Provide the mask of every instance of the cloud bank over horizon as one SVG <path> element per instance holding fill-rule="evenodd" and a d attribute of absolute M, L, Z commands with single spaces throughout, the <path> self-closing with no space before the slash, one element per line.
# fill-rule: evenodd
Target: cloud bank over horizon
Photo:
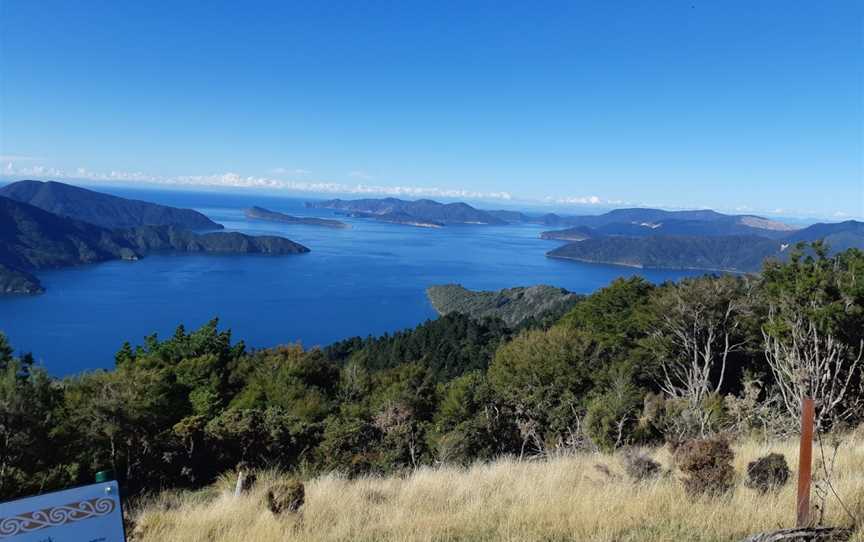
<path fill-rule="evenodd" d="M 113 170 L 108 172 L 97 172 L 82 167 L 71 170 L 38 165 L 21 167 L 10 161 L 2 168 L 2 177 L 38 177 L 46 179 L 57 179 L 102 182 L 144 183 L 175 186 L 227 188 L 253 188 L 318 193 L 423 197 L 434 197 L 500 200 L 508 201 L 513 199 L 513 195 L 506 191 L 490 192 L 434 187 L 424 187 L 405 185 L 376 185 L 364 183 L 351 184 L 323 181 L 311 181 L 273 177 L 244 175 L 233 172 L 216 174 L 167 176 L 150 174 L 138 171 L 133 172 Z M 306 176 L 311 173 L 306 170 L 277 168 L 271 171 L 274 175 L 291 174 L 297 176 Z M 372 177 L 364 175 L 362 180 L 368 180 Z M 351 173 L 350 177 L 357 178 L 361 176 Z"/>
<path fill-rule="evenodd" d="M 602 208 L 623 207 L 643 207 L 673 210 L 684 209 L 713 209 L 726 212 L 744 214 L 755 213 L 769 215 L 805 218 L 822 218 L 839 220 L 864 217 L 864 213 L 857 215 L 838 211 L 828 215 L 802 210 L 776 208 L 760 209 L 747 206 L 728 208 L 707 205 L 671 206 L 656 202 L 634 202 L 604 198 L 596 195 L 580 196 L 547 196 L 538 199 L 516 195 L 506 191 L 477 191 L 469 189 L 359 183 L 353 184 L 324 181 L 302 180 L 312 174 L 306 169 L 273 168 L 269 172 L 274 177 L 246 175 L 232 172 L 214 174 L 165 176 L 136 171 L 113 170 L 106 172 L 95 171 L 82 167 L 68 169 L 32 164 L 40 158 L 17 155 L 0 155 L 0 163 L 6 162 L 0 169 L 0 178 L 15 180 L 30 178 L 37 180 L 53 180 L 155 185 L 170 187 L 245 189 L 256 189 L 320 194 L 422 198 L 439 198 L 505 202 L 512 205 L 519 203 L 548 206 L 568 206 Z M 375 177 L 364 172 L 351 171 L 348 177 L 368 181 Z M 295 178 L 281 178 L 287 175 Z M 22 161 L 28 165 L 19 165 Z"/>

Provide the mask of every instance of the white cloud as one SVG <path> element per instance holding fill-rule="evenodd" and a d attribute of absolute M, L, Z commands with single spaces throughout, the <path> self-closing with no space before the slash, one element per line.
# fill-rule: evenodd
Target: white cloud
<path fill-rule="evenodd" d="M 410 197 L 431 197 L 510 200 L 513 196 L 507 192 L 484 192 L 459 189 L 446 189 L 435 187 L 395 186 L 362 184 L 351 184 L 317 181 L 288 180 L 274 177 L 247 176 L 232 172 L 205 175 L 161 176 L 147 174 L 143 172 L 130 172 L 124 171 L 98 172 L 83 168 L 68 170 L 42 166 L 17 167 L 11 162 L 7 162 L 2 175 L 10 177 L 43 179 L 47 180 L 56 179 L 107 182 L 144 182 L 163 185 L 244 188 L 256 188 L 321 193 L 401 196 Z"/>
<path fill-rule="evenodd" d="M 597 196 L 573 196 L 569 197 L 551 198 L 554 203 L 563 204 L 588 205 L 610 204 L 611 202 L 607 200 L 604 200 Z"/>

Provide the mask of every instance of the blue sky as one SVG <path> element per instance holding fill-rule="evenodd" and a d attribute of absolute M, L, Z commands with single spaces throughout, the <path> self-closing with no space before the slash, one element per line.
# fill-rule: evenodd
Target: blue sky
<path fill-rule="evenodd" d="M 261 187 L 268 190 L 391 194 L 581 204 L 698 207 L 831 217 L 864 216 L 864 4 L 857 0 L 823 2 L 757 1 L 437 2 L 97 2 L 0 0 L 0 163 L 6 180 L 24 177 L 189 185 Z"/>

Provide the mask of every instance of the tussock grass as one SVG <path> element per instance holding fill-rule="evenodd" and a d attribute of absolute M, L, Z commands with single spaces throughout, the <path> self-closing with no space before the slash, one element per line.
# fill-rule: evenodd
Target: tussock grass
<path fill-rule="evenodd" d="M 501 460 L 464 469 L 449 467 L 421 469 L 406 477 L 346 479 L 334 474 L 306 481 L 306 503 L 301 514 L 271 515 L 263 501 L 267 483 L 280 477 L 276 472 L 261 473 L 256 486 L 248 495 L 235 499 L 231 494 L 232 480 L 226 478 L 204 493 L 167 494 L 147 502 L 135 514 L 141 534 L 135 542 L 274 541 L 542 541 L 735 541 L 753 533 L 793 526 L 795 491 L 792 481 L 776 494 L 763 495 L 744 486 L 747 463 L 770 452 L 784 453 L 792 469 L 797 468 L 797 444 L 792 441 L 770 445 L 750 441 L 734 445 L 737 482 L 733 494 L 718 498 L 688 498 L 675 473 L 640 483 L 629 482 L 617 457 L 595 454 L 579 454 L 538 461 Z M 838 453 L 833 480 L 836 490 L 859 517 L 864 513 L 864 433 L 846 441 Z M 827 504 L 825 524 L 848 525 L 851 521 L 833 497 Z M 664 449 L 646 451 L 667 469 L 672 466 L 670 454 Z M 597 463 L 607 464 L 610 476 L 594 468 Z M 864 530 L 859 529 L 852 540 L 864 542 Z"/>

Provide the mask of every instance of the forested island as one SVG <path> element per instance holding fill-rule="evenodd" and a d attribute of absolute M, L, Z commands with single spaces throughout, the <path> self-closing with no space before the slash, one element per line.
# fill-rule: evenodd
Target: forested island
<path fill-rule="evenodd" d="M 500 225 L 507 222 L 488 212 L 477 209 L 463 202 L 445 204 L 426 199 L 408 201 L 395 198 L 376 199 L 342 200 L 338 199 L 316 202 L 309 202 L 305 205 L 311 208 L 319 208 L 336 210 L 355 217 L 368 218 L 386 222 L 417 226 L 434 227 L 463 224 L 490 225 Z"/>
<path fill-rule="evenodd" d="M 316 226 L 338 229 L 345 229 L 350 228 L 350 225 L 337 220 L 312 217 L 297 217 L 255 206 L 244 210 L 244 214 L 247 218 L 289 224 L 294 224 Z"/>

